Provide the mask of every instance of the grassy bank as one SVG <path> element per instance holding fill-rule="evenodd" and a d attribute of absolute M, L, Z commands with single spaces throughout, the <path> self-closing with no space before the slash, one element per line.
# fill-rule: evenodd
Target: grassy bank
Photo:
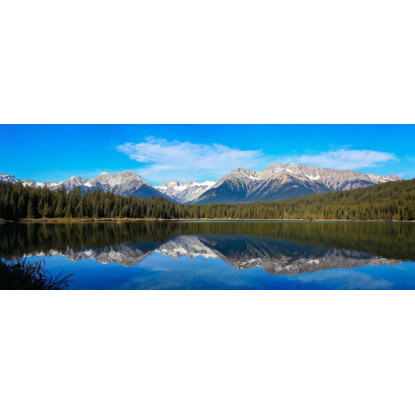
<path fill-rule="evenodd" d="M 58 290 L 67 289 L 69 285 L 69 278 L 71 275 L 64 276 L 62 272 L 56 276 L 45 270 L 45 263 L 42 259 L 35 262 L 28 262 L 26 258 L 22 260 L 6 261 L 0 257 L 0 290 Z"/>

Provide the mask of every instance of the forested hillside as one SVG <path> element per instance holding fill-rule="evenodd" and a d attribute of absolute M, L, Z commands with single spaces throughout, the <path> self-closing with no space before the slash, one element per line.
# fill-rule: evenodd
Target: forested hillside
<path fill-rule="evenodd" d="M 79 187 L 66 194 L 63 188 L 53 191 L 46 188 L 34 188 L 26 187 L 19 183 L 0 183 L 0 218 L 11 220 L 26 218 L 147 218 L 170 219 L 200 219 L 204 218 L 239 219 L 286 219 L 365 220 L 387 220 L 410 221 L 415 220 L 415 179 L 407 181 L 391 182 L 368 188 L 315 195 L 277 202 L 264 202 L 236 204 L 183 205 L 173 203 L 161 197 L 154 197 L 150 199 L 138 199 L 134 197 L 117 196 L 112 193 L 96 191 L 82 195 Z"/>
<path fill-rule="evenodd" d="M 0 183 L 0 217 L 4 219 L 31 218 L 113 218 L 117 217 L 136 218 L 152 217 L 157 218 L 174 218 L 175 204 L 162 197 L 154 197 L 150 199 L 132 197 L 118 196 L 110 192 L 104 193 L 98 190 L 81 195 L 81 191 L 79 187 L 66 194 L 63 186 L 54 192 L 45 187 L 41 188 L 32 188 L 21 185 L 23 184 Z"/>
<path fill-rule="evenodd" d="M 225 205 L 177 206 L 181 217 L 190 217 L 258 219 L 291 219 L 354 220 L 387 220 L 410 221 L 415 220 L 415 179 L 404 181 L 386 183 L 367 188 L 345 191 L 341 191 L 309 196 L 277 202 L 263 202 L 233 205 Z"/>

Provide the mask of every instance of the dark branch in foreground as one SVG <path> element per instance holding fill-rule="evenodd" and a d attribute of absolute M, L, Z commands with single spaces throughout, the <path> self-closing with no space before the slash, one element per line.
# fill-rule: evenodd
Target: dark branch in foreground
<path fill-rule="evenodd" d="M 45 270 L 45 260 L 39 260 L 36 262 L 28 262 L 26 258 L 21 260 L 17 260 L 10 262 L 5 261 L 3 258 L 0 258 L 0 289 L 7 290 L 16 290 L 20 289 L 29 290 L 57 290 L 68 289 L 70 281 L 69 278 L 73 273 L 63 277 L 63 271 L 54 277 L 49 271 Z"/>

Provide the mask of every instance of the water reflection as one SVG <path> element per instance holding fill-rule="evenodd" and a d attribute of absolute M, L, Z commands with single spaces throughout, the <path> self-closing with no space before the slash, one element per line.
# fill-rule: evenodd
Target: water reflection
<path fill-rule="evenodd" d="M 118 223 L 103 223 L 61 224 L 4 224 L 0 226 L 0 257 L 15 258 L 26 256 L 62 255 L 74 261 L 92 259 L 102 264 L 116 263 L 130 267 L 138 264 L 153 254 L 158 254 L 175 259 L 184 257 L 193 258 L 198 257 L 223 261 L 236 269 L 262 268 L 270 275 L 296 275 L 324 270 L 357 268 L 366 265 L 389 265 L 394 266 L 403 262 L 415 260 L 415 224 L 346 223 L 232 222 L 139 222 Z M 193 269 L 195 275 L 199 269 Z"/>

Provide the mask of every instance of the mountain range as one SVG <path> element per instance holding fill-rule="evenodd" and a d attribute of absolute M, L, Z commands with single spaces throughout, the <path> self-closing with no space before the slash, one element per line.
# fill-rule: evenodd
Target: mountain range
<path fill-rule="evenodd" d="M 130 196 L 134 196 L 138 198 L 165 197 L 172 200 L 169 196 L 162 193 L 139 175 L 132 171 L 124 171 L 117 174 L 102 173 L 91 179 L 83 178 L 79 176 L 74 176 L 67 180 L 59 183 L 51 182 L 40 183 L 32 180 L 21 180 L 17 179 L 12 175 L 0 174 L 0 181 L 18 183 L 20 182 L 26 186 L 35 187 L 46 187 L 51 190 L 56 190 L 62 186 L 64 187 L 67 193 L 79 186 L 83 195 L 89 191 L 100 190 L 104 192 L 111 192 L 117 195 Z"/>
<path fill-rule="evenodd" d="M 385 182 L 403 180 L 397 176 L 393 175 L 383 176 L 371 174 L 366 174 L 353 171 L 331 169 L 299 164 L 285 164 L 275 163 L 268 166 L 264 171 L 259 173 L 252 170 L 239 168 L 235 169 L 229 174 L 225 176 L 193 202 L 200 204 L 250 202 L 282 200 L 314 194 L 342 190 L 348 190 L 372 186 Z"/>
<path fill-rule="evenodd" d="M 294 163 L 288 164 L 272 163 L 262 172 L 257 172 L 249 169 L 237 168 L 217 181 L 207 181 L 200 183 L 193 181 L 183 183 L 176 180 L 170 180 L 158 186 L 154 186 L 133 171 L 126 171 L 116 174 L 103 173 L 91 179 L 74 176 L 67 180 L 59 183 L 53 182 L 40 183 L 33 180 L 21 180 L 10 174 L 0 174 L 0 181 L 18 183 L 33 187 L 46 187 L 52 190 L 56 190 L 62 186 L 69 192 L 78 186 L 82 193 L 99 189 L 104 192 L 111 192 L 117 195 L 132 196 L 140 198 L 163 197 L 179 203 L 204 204 L 221 203 L 234 203 L 283 200 L 312 194 L 369 187 L 386 182 L 404 180 L 395 175 L 388 175 L 384 176 L 345 170 L 338 170 Z"/>

